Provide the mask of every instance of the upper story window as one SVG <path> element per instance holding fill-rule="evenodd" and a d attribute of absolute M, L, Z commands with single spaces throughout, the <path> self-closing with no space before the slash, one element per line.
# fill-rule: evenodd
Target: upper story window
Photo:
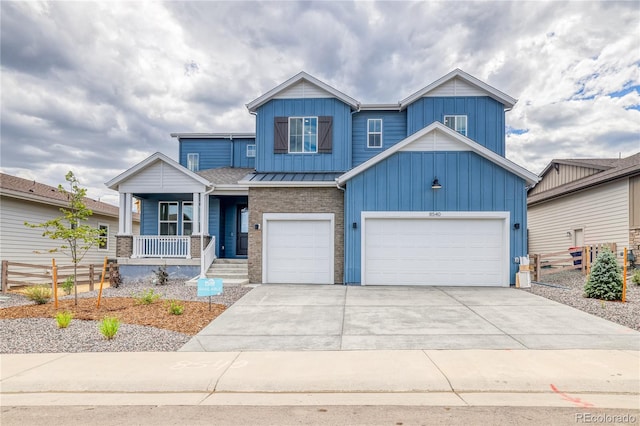
<path fill-rule="evenodd" d="M 255 157 L 256 155 L 256 145 L 254 144 L 248 144 L 246 148 L 246 156 L 249 157 Z"/>
<path fill-rule="evenodd" d="M 192 235 L 193 231 L 193 202 L 183 202 L 182 215 L 183 218 L 182 223 L 182 235 Z"/>
<path fill-rule="evenodd" d="M 159 202 L 159 235 L 178 235 L 178 202 Z"/>
<path fill-rule="evenodd" d="M 109 225 L 108 224 L 98 223 L 98 228 L 100 232 L 100 234 L 97 246 L 99 250 L 108 250 Z"/>
<path fill-rule="evenodd" d="M 467 115 L 444 115 L 444 124 L 448 127 L 466 136 L 467 136 Z"/>
<path fill-rule="evenodd" d="M 317 117 L 274 117 L 274 154 L 301 153 L 332 153 L 333 125 L 333 116 L 319 116 Z"/>
<path fill-rule="evenodd" d="M 195 172 L 199 171 L 199 154 L 197 153 L 188 153 L 187 156 L 187 168 L 192 171 Z"/>
<path fill-rule="evenodd" d="M 317 153 L 317 142 L 318 136 L 317 132 L 318 128 L 317 123 L 318 121 L 317 117 L 289 117 L 289 153 Z"/>
<path fill-rule="evenodd" d="M 382 119 L 367 119 L 367 148 L 382 148 Z"/>

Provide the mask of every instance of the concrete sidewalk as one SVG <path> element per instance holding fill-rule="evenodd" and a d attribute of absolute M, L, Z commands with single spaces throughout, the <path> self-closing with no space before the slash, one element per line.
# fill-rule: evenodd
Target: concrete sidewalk
<path fill-rule="evenodd" d="M 0 401 L 2 406 L 80 405 L 370 405 L 493 406 L 529 406 L 640 409 L 640 352 L 625 350 L 408 350 L 404 351 L 310 351 L 306 352 L 124 353 L 31 354 L 0 355 Z"/>

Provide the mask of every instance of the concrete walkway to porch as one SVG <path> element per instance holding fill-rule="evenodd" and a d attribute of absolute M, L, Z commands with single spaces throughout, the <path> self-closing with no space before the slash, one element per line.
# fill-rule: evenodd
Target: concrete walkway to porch
<path fill-rule="evenodd" d="M 513 288 L 459 287 L 388 287 L 283 285 L 260 285 L 242 298 L 182 347 L 184 352 L 343 350 L 534 349 L 585 349 L 640 350 L 640 332 L 636 331 L 553 301 Z"/>

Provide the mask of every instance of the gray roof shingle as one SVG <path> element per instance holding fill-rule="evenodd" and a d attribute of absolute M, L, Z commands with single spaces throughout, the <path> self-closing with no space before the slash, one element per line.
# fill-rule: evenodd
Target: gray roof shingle
<path fill-rule="evenodd" d="M 594 174 L 553 188 L 528 197 L 527 204 L 531 205 L 570 193 L 615 180 L 620 178 L 637 175 L 640 175 L 640 152 L 625 158 L 619 159 L 596 159 L 554 160 L 550 163 L 563 161 L 576 165 L 580 164 L 586 167 L 601 168 L 604 170 Z"/>

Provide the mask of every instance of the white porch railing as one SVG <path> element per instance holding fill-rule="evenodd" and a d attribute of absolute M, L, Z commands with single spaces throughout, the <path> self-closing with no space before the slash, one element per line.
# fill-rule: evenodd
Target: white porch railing
<path fill-rule="evenodd" d="M 206 278 L 206 273 L 209 268 L 216 258 L 215 252 L 216 244 L 216 239 L 213 235 L 209 243 L 202 254 L 201 265 L 201 269 L 200 278 Z"/>
<path fill-rule="evenodd" d="M 142 236 L 134 236 L 133 241 L 133 249 L 132 258 L 191 258 L 190 247 L 190 236 L 152 236 L 144 235 Z"/>

